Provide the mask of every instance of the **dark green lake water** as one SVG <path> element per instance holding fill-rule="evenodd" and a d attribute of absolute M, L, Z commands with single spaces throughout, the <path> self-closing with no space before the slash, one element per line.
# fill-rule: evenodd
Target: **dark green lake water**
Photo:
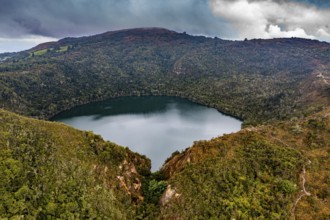
<path fill-rule="evenodd" d="M 100 102 L 83 105 L 61 113 L 51 120 L 62 122 L 82 130 L 90 130 L 97 134 L 100 134 L 104 139 L 109 140 L 123 146 L 127 146 L 132 150 L 145 155 L 152 160 L 152 170 L 154 171 L 160 168 L 164 161 L 176 150 L 180 151 L 192 145 L 195 140 L 206 140 L 227 133 L 235 132 L 241 129 L 241 121 L 237 119 L 223 114 L 214 109 L 196 104 L 184 99 L 169 97 L 123 97 Z"/>

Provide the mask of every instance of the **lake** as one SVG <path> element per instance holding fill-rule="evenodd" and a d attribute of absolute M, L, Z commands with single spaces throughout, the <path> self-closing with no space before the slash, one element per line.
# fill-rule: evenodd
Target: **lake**
<path fill-rule="evenodd" d="M 215 109 L 196 104 L 187 100 L 173 97 L 157 96 L 151 96 L 149 97 L 124 97 L 78 106 L 57 115 L 52 120 L 62 122 L 82 130 L 88 130 L 100 135 L 105 139 L 127 147 L 134 151 L 147 156 L 152 162 L 152 171 L 158 170 L 166 159 L 175 151 L 180 151 L 192 145 L 195 140 L 206 140 L 228 133 L 239 131 L 243 122 L 237 119 L 223 114 Z"/>

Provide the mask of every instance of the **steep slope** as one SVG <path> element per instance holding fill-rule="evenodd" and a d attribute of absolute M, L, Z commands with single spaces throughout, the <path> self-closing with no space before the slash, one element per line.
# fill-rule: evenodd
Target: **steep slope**
<path fill-rule="evenodd" d="M 79 38 L 68 38 L 55 42 L 44 44 L 25 52 L 15 54 L 0 65 L 0 106 L 22 114 L 47 118 L 58 112 L 79 104 L 119 96 L 142 95 L 167 95 L 184 97 L 203 104 L 212 106 L 224 112 L 244 119 L 246 125 L 281 119 L 288 119 L 292 117 L 301 117 L 307 113 L 322 109 L 321 107 L 330 103 L 329 87 L 328 80 L 330 76 L 329 66 L 330 44 L 316 41 L 295 38 L 285 39 L 238 41 L 228 41 L 184 34 L 157 28 L 146 28 L 110 32 L 94 36 Z"/>
<path fill-rule="evenodd" d="M 91 218 L 132 219 L 135 214 L 137 206 L 143 201 L 141 187 L 142 177 L 139 172 L 145 173 L 150 171 L 150 160 L 112 143 L 103 141 L 100 137 L 89 132 L 79 131 L 62 124 L 42 121 L 26 118 L 0 109 L 0 218 L 18 218 L 33 219 L 38 218 L 87 219 Z"/>
<path fill-rule="evenodd" d="M 227 135 L 207 141 L 199 141 L 183 152 L 173 155 L 163 167 L 162 171 L 167 178 L 169 183 L 167 190 L 163 197 L 161 214 L 166 219 L 234 219 L 327 219 L 330 215 L 330 210 L 328 205 L 330 201 L 329 185 L 330 165 L 330 108 L 322 112 L 300 121 L 282 122 L 278 124 L 245 129 L 235 134 Z"/>

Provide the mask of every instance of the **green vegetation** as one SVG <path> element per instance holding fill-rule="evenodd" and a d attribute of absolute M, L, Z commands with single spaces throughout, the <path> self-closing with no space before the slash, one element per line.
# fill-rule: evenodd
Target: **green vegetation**
<path fill-rule="evenodd" d="M 167 177 L 169 183 L 179 196 L 161 207 L 161 214 L 169 219 L 177 218 L 184 219 L 292 219 L 326 219 L 330 216 L 330 209 L 328 205 L 330 198 L 329 188 L 330 162 L 330 134 L 330 109 L 326 110 L 301 121 L 283 122 L 251 129 L 249 128 L 232 135 L 227 135 L 207 141 L 196 142 L 192 147 L 179 154 L 173 155 L 163 167 L 162 171 Z M 297 203 L 297 207 L 292 211 L 295 203 L 301 194 L 303 186 L 302 175 L 307 181 L 304 186 L 310 195 L 306 195 Z M 310 135 L 313 134 L 313 139 L 315 144 L 310 143 Z M 299 135 L 295 132 L 298 127 L 300 131 Z"/>
<path fill-rule="evenodd" d="M 42 56 L 46 54 L 47 53 L 53 53 L 51 52 L 62 53 L 67 52 L 68 50 L 72 48 L 72 46 L 70 45 L 65 45 L 67 46 L 62 46 L 58 47 L 58 46 L 54 48 L 50 48 L 38 50 L 33 50 L 35 51 L 30 52 L 30 54 L 29 58 L 37 56 Z"/>
<path fill-rule="evenodd" d="M 43 44 L 26 52 L 0 54 L 0 107 L 6 110 L 0 110 L 0 218 L 9 219 L 167 219 L 328 219 L 330 215 L 329 200 L 330 168 L 330 91 L 329 87 L 330 77 L 330 44 L 297 38 L 287 39 L 257 40 L 235 42 L 181 34 L 163 29 L 135 29 L 107 33 L 90 37 L 63 39 L 57 42 Z M 159 172 L 150 173 L 150 160 L 113 143 L 103 141 L 101 137 L 89 132 L 82 132 L 61 124 L 37 120 L 17 115 L 7 110 L 29 116 L 46 119 L 61 111 L 79 104 L 121 96 L 138 96 L 142 95 L 160 95 L 177 96 L 210 106 L 237 117 L 243 118 L 246 128 L 240 132 L 216 138 L 209 141 L 199 141 L 183 152 L 174 152 Z"/>
<path fill-rule="evenodd" d="M 30 55 L 35 56 L 41 56 L 47 53 L 50 49 L 42 49 L 44 50 L 40 50 L 32 52 L 32 54 Z"/>
<path fill-rule="evenodd" d="M 56 51 L 59 52 L 61 53 L 62 52 L 67 52 L 70 46 L 61 46 L 59 50 Z"/>
<path fill-rule="evenodd" d="M 164 176 L 162 176 L 159 172 L 155 172 L 155 173 L 148 175 L 146 175 L 142 183 L 142 192 L 144 197 L 144 201 L 139 208 L 138 212 L 135 218 L 138 219 L 150 219 L 150 220 L 158 218 L 160 214 L 160 210 L 159 201 L 167 186 L 167 182 L 165 180 Z"/>
<path fill-rule="evenodd" d="M 181 172 L 170 179 L 170 184 L 176 188 L 181 197 L 166 209 L 164 214 L 170 218 L 179 217 L 185 219 L 226 219 L 230 218 L 239 219 L 287 219 L 290 215 L 290 208 L 294 200 L 296 192 L 298 191 L 299 174 L 301 171 L 303 160 L 300 154 L 295 150 L 275 145 L 266 141 L 262 137 L 249 133 L 241 135 L 237 138 L 236 143 L 229 148 L 235 148 L 230 156 L 222 151 L 230 150 L 220 146 L 228 144 L 220 141 L 215 141 L 207 142 L 205 147 L 212 147 L 213 144 L 217 144 L 220 149 L 220 154 L 205 158 L 200 162 L 189 165 Z M 198 143 L 195 147 L 199 147 Z"/>
<path fill-rule="evenodd" d="M 45 218 L 78 219 L 94 218 L 131 219 L 135 212 L 135 206 L 141 203 L 141 193 L 139 189 L 133 187 L 134 183 L 139 185 L 143 177 L 134 170 L 150 170 L 150 161 L 126 149 L 109 142 L 104 142 L 100 137 L 89 132 L 82 132 L 61 124 L 41 121 L 26 118 L 1 110 L 0 115 L 0 209 L 0 218 L 19 218 L 23 215 L 25 219 Z"/>

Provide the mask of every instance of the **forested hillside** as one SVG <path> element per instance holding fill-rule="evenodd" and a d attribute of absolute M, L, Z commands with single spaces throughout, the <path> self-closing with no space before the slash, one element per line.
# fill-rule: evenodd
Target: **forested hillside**
<path fill-rule="evenodd" d="M 227 135 L 207 141 L 199 141 L 183 152 L 173 155 L 162 168 L 161 172 L 167 177 L 169 186 L 162 201 L 162 210 L 161 215 L 169 219 L 254 219 L 328 219 L 330 215 L 330 209 L 329 205 L 330 197 L 329 179 L 330 171 L 330 108 L 322 112 L 299 121 L 282 122 L 271 125 L 245 129 L 235 134 Z"/>
<path fill-rule="evenodd" d="M 203 104 L 212 106 L 224 112 L 244 119 L 246 125 L 279 119 L 289 119 L 293 117 L 301 117 L 305 114 L 319 109 L 325 104 L 329 104 L 329 70 L 330 44 L 316 41 L 295 38 L 266 40 L 232 41 L 195 36 L 155 28 L 153 29 L 138 29 L 110 32 L 95 36 L 80 38 L 67 38 L 56 42 L 44 44 L 25 52 L 14 54 L 0 65 L 0 81 L 1 89 L 0 106 L 22 114 L 44 118 L 48 118 L 58 112 L 78 104 L 120 96 L 143 95 L 167 95 L 184 97 Z"/>
<path fill-rule="evenodd" d="M 98 217 L 104 219 L 132 219 L 136 214 L 136 207 L 143 201 L 141 186 L 143 178 L 139 173 L 148 173 L 150 169 L 150 160 L 115 144 L 103 141 L 101 137 L 88 132 L 82 132 L 62 124 L 26 118 L 0 109 L 0 214 L 0 218 L 29 219 L 43 219 L 50 218 L 73 219 L 89 219 Z"/>
<path fill-rule="evenodd" d="M 194 36 L 158 28 L 115 31 L 88 37 L 63 39 L 57 42 L 45 43 L 24 52 L 0 54 L 0 218 L 9 219 L 217 219 L 330 219 L 330 181 L 330 44 L 313 40 L 293 38 L 285 39 L 230 41 L 200 36 Z M 183 97 L 205 105 L 214 107 L 223 112 L 243 119 L 245 128 L 238 133 L 225 135 L 208 141 L 198 141 L 182 152 L 174 152 L 159 172 L 151 173 L 149 159 L 113 143 L 103 141 L 101 137 L 90 132 L 76 130 L 63 124 L 45 121 L 57 113 L 80 104 L 121 96 L 139 96 L 143 95 L 162 95 Z"/>

